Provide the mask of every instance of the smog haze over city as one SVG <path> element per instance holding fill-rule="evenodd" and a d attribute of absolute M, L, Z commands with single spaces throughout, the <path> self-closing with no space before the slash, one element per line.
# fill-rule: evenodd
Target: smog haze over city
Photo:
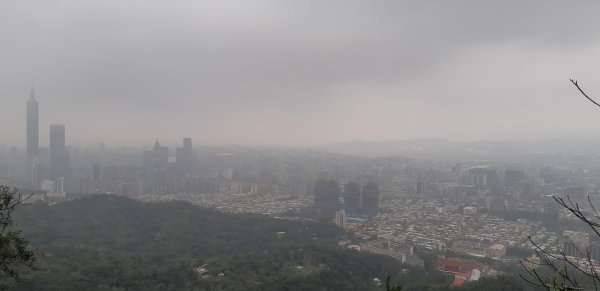
<path fill-rule="evenodd" d="M 352 140 L 386 140 L 440 138 L 456 140 L 571 139 L 598 139 L 595 125 L 600 118 L 593 108 L 582 102 L 568 82 L 569 78 L 580 79 L 590 92 L 600 92 L 600 87 L 594 80 L 600 73 L 597 3 L 585 0 L 576 5 L 562 1 L 338 1 L 103 1 L 4 1 L 0 2 L 0 33 L 2 40 L 0 59 L 0 95 L 3 101 L 0 122 L 13 125 L 0 128 L 4 140 L 12 144 L 23 143 L 22 107 L 30 87 L 35 86 L 41 106 L 40 121 L 46 124 L 56 122 L 69 124 L 69 143 L 90 144 L 101 142 L 123 145 L 132 144 L 143 145 L 158 138 L 174 144 L 182 136 L 191 136 L 203 144 L 235 144 L 309 146 Z M 47 126 L 41 126 L 40 133 L 47 137 Z"/>
<path fill-rule="evenodd" d="M 600 282 L 600 102 L 600 1 L 298 1 L 0 0 L 0 289 L 25 290 L 424 290 L 447 291 L 494 290 L 599 290 Z"/>

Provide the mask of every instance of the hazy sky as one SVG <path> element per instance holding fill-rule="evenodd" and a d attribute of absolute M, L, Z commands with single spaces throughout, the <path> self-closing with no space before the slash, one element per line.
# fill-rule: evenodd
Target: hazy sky
<path fill-rule="evenodd" d="M 25 145 L 25 104 L 34 81 L 40 106 L 40 144 L 47 145 L 49 123 L 66 123 L 68 144 L 105 142 L 111 144 L 133 143 L 151 145 L 156 138 L 169 144 L 185 136 L 193 137 L 196 144 L 218 143 L 308 145 L 350 140 L 379 140 L 425 138 L 449 138 L 459 140 L 569 138 L 600 139 L 600 110 L 584 99 L 567 80 L 575 77 L 591 95 L 600 96 L 600 1 L 257 1 L 123 1 L 44 1 L 0 0 L 0 143 Z"/>

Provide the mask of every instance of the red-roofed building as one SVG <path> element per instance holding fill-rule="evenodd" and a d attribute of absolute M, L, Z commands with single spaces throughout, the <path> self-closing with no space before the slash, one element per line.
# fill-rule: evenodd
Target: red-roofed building
<path fill-rule="evenodd" d="M 456 275 L 455 274 L 455 278 L 451 285 L 451 287 L 459 287 L 463 285 L 465 283 L 466 279 L 466 278 Z"/>
<path fill-rule="evenodd" d="M 471 272 L 474 270 L 484 270 L 488 268 L 488 266 L 478 262 L 474 261 L 464 261 L 460 259 L 456 258 L 451 258 L 447 259 L 439 258 L 436 263 L 436 267 L 441 271 L 454 275 L 455 279 L 451 286 L 457 287 L 463 285 L 465 281 L 469 280 Z M 478 278 L 480 276 L 474 276 Z"/>

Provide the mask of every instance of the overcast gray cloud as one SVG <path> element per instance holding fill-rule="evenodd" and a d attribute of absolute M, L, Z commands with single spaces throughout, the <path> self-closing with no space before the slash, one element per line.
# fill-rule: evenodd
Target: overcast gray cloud
<path fill-rule="evenodd" d="M 68 143 L 151 143 L 156 138 L 171 142 L 190 135 L 198 143 L 223 143 L 308 145 L 355 139 L 376 140 L 434 137 L 460 139 L 583 138 L 597 139 L 600 111 L 581 98 L 568 82 L 571 77 L 579 79 L 588 91 L 600 97 L 600 2 L 593 1 L 220 1 L 45 1 L 0 0 L 0 133 L 3 143 L 23 145 L 24 141 L 25 103 L 31 83 L 35 82 L 40 104 L 41 144 L 47 144 L 48 123 L 66 123 Z"/>

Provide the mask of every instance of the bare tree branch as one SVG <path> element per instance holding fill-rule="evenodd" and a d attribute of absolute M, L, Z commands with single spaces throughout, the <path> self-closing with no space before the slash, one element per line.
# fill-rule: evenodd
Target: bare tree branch
<path fill-rule="evenodd" d="M 551 252 L 539 245 L 530 237 L 528 237 L 540 262 L 524 258 L 520 263 L 527 273 L 519 276 L 526 281 L 538 287 L 544 287 L 548 290 L 599 290 L 600 275 L 594 267 L 598 262 L 592 260 L 590 248 L 586 246 L 585 251 L 581 250 L 575 245 L 576 257 L 581 256 L 584 261 L 573 259 L 566 254 L 560 247 Z M 589 226 L 593 230 L 596 235 L 600 236 L 597 228 L 600 224 L 592 219 L 597 220 L 598 218 L 597 212 L 589 196 L 588 201 L 592 207 L 594 218 L 587 217 L 579 205 L 568 196 L 565 198 L 554 196 L 555 201 L 570 212 L 577 218 Z M 537 270 L 538 268 L 545 269 L 555 275 L 546 277 L 541 275 Z M 589 279 L 582 282 L 577 281 L 578 276 L 582 276 Z M 529 274 L 529 278 L 525 277 Z"/>
<path fill-rule="evenodd" d="M 582 94 L 590 101 L 597 106 L 600 107 L 600 104 L 587 95 L 581 88 L 576 80 L 570 79 L 571 83 L 573 83 L 576 87 L 581 93 Z"/>

